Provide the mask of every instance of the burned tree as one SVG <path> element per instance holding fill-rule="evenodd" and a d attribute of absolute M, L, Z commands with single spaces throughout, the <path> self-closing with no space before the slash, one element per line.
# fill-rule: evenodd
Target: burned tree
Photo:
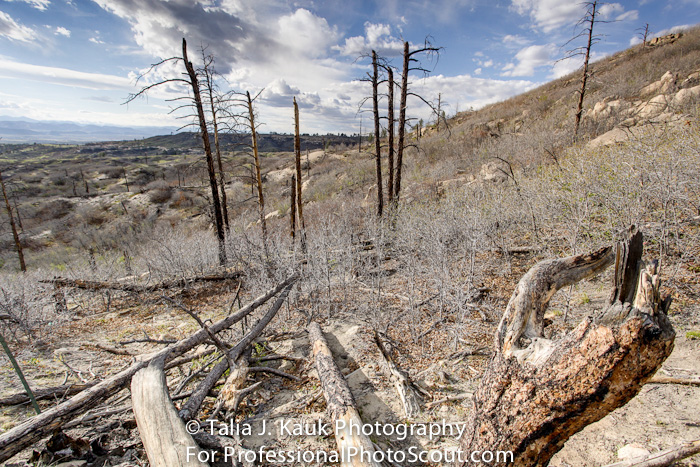
<path fill-rule="evenodd" d="M 212 198 L 212 205 L 218 242 L 219 262 L 221 266 L 226 265 L 225 235 L 219 194 L 208 127 L 205 114 L 198 75 L 198 71 L 188 59 L 186 41 L 183 37 L 182 46 L 182 57 L 172 57 L 161 61 L 151 66 L 146 74 L 163 64 L 173 61 L 183 61 L 186 71 L 187 78 L 173 78 L 162 80 L 144 87 L 136 93 L 130 94 L 125 103 L 131 102 L 137 98 L 146 94 L 149 90 L 167 83 L 185 83 L 191 90 L 194 96 L 178 98 L 173 100 L 187 100 L 188 104 L 173 109 L 178 110 L 184 107 L 195 109 L 197 122 L 202 140 L 207 164 L 207 169 Z"/>
<path fill-rule="evenodd" d="M 227 202 L 227 197 L 225 187 L 226 185 L 220 146 L 218 113 L 222 104 L 222 98 L 216 94 L 216 86 L 214 80 L 216 74 L 213 65 L 213 56 L 204 56 L 204 49 L 202 49 L 203 61 L 204 62 L 203 71 L 205 79 L 205 88 L 207 92 L 212 124 L 219 177 L 219 185 L 221 197 L 221 215 L 225 225 L 226 233 L 230 233 L 230 227 Z"/>
<path fill-rule="evenodd" d="M 568 50 L 562 60 L 570 59 L 576 57 L 583 56 L 584 60 L 581 78 L 581 83 L 578 91 L 578 98 L 575 119 L 573 140 L 576 142 L 578 135 L 583 109 L 583 104 L 586 91 L 588 78 L 590 78 L 589 63 L 592 46 L 599 42 L 601 35 L 594 35 L 594 26 L 599 23 L 609 22 L 596 17 L 597 13 L 598 0 L 584 3 L 587 9 L 585 14 L 577 25 L 581 31 L 566 43 L 568 44 L 582 37 L 586 37 L 586 45 Z"/>
<path fill-rule="evenodd" d="M 386 70 L 388 75 L 387 80 L 388 91 L 387 116 L 388 139 L 387 162 L 387 173 L 388 177 L 387 186 L 387 198 L 390 207 L 393 203 L 394 185 L 394 127 L 395 123 L 394 112 L 394 84 L 393 69 L 391 66 L 387 66 Z"/>
<path fill-rule="evenodd" d="M 4 181 L 2 177 L 2 173 L 0 171 L 0 186 L 1 186 L 6 208 L 8 215 L 14 241 L 18 256 L 20 268 L 22 272 L 26 272 L 26 266 L 22 247 L 20 239 L 17 230 L 14 217 L 12 208 L 9 202 L 6 190 Z"/>
<path fill-rule="evenodd" d="M 380 123 L 378 96 L 378 85 L 379 79 L 377 57 L 376 51 L 372 50 L 372 65 L 373 73 L 371 77 L 373 92 L 372 96 L 374 120 L 374 135 L 375 147 L 376 167 L 377 189 L 377 216 L 381 218 L 383 211 L 383 194 L 382 181 L 381 158 Z"/>
<path fill-rule="evenodd" d="M 292 217 L 296 211 L 299 219 L 300 238 L 302 251 L 306 252 L 306 243 L 305 224 L 303 214 L 302 189 L 301 145 L 300 138 L 299 115 L 299 109 L 295 98 L 293 98 L 295 129 L 294 150 L 295 148 L 295 169 L 296 175 L 293 181 L 292 191 L 296 191 L 296 195 L 292 197 Z"/>
<path fill-rule="evenodd" d="M 490 451 L 513 452 L 512 463 L 504 458 L 493 465 L 545 466 L 569 437 L 632 399 L 672 352 L 675 334 L 667 315 L 671 300 L 660 296 L 658 262 L 642 262 L 643 243 L 642 234 L 633 229 L 625 241 L 589 254 L 539 262 L 520 280 L 495 334 L 495 352 L 474 396 L 474 405 L 462 442 L 463 452 Z M 611 264 L 615 266 L 612 294 L 607 307 L 592 317 L 587 317 L 572 331 L 555 339 L 544 338 L 544 313 L 553 294 L 561 288 L 597 274 Z"/>
<path fill-rule="evenodd" d="M 394 183 L 394 191 L 393 195 L 396 201 L 399 199 L 401 186 L 402 176 L 403 156 L 406 145 L 405 140 L 407 117 L 406 118 L 407 100 L 409 95 L 420 98 L 424 102 L 430 105 L 426 100 L 414 93 L 409 92 L 409 87 L 408 76 L 410 71 L 420 71 L 426 74 L 431 71 L 422 67 L 419 61 L 415 56 L 422 54 L 426 54 L 430 58 L 439 54 L 441 48 L 432 46 L 427 38 L 423 47 L 412 51 L 410 49 L 409 42 L 404 42 L 403 59 L 403 65 L 401 81 L 401 90 L 398 127 L 398 142 Z"/>

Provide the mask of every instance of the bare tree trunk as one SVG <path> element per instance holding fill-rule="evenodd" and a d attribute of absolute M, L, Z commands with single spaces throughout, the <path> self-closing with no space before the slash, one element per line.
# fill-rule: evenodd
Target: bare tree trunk
<path fill-rule="evenodd" d="M 296 228 L 296 176 L 292 175 L 291 183 L 290 198 L 290 235 L 294 244 Z"/>
<path fill-rule="evenodd" d="M 3 178 L 2 179 L 2 174 L 0 171 L 0 183 L 9 219 L 14 241 L 18 256 L 19 260 L 20 268 L 22 272 L 26 272 L 26 266 L 23 251 L 20 240 L 17 230 L 11 206 L 9 202 Z"/>
<path fill-rule="evenodd" d="M 575 116 L 574 143 L 577 140 L 580 123 L 582 115 L 584 98 L 588 76 L 590 53 L 593 41 L 593 31 L 595 20 L 597 4 L 597 0 L 590 3 L 590 9 L 588 17 L 586 21 L 589 25 L 588 30 L 588 36 L 587 45 L 585 49 L 585 55 L 583 71 L 581 81 L 581 86 L 579 92 L 579 98 L 577 106 L 577 110 Z"/>
<path fill-rule="evenodd" d="M 212 194 L 212 199 L 219 249 L 219 262 L 222 267 L 226 264 L 225 238 L 221 208 L 215 172 L 210 140 L 203 108 L 198 79 L 192 63 L 188 60 L 186 40 L 183 38 L 182 48 L 183 54 L 183 60 L 190 79 L 190 83 L 192 88 L 199 121 L 200 131 L 204 147 L 210 186 Z"/>
<path fill-rule="evenodd" d="M 221 155 L 220 146 L 216 106 L 214 101 L 213 80 L 213 72 L 209 70 L 205 67 L 205 75 L 207 83 L 207 89 L 209 96 L 209 100 L 211 111 L 214 134 L 215 149 L 219 175 L 219 185 L 221 196 L 221 211 L 225 227 L 226 233 L 230 233 L 230 228 L 227 204 L 227 197 L 225 189 L 225 179 Z"/>
<path fill-rule="evenodd" d="M 494 457 L 493 465 L 546 466 L 553 455 L 559 451 L 569 437 L 629 401 L 653 375 L 672 351 L 675 333 L 667 317 L 670 297 L 660 300 L 657 262 L 646 265 L 641 259 L 643 244 L 641 232 L 632 231 L 628 240 L 618 244 L 616 251 L 609 247 L 590 254 L 540 262 L 520 280 L 495 335 L 495 353 L 474 396 L 474 407 L 462 440 L 462 452 L 511 452 L 512 456 Z M 554 340 L 543 338 L 544 312 L 552 295 L 560 288 L 598 273 L 613 262 L 616 268 L 614 287 L 609 306 L 594 317 L 587 317 L 571 332 Z M 457 465 L 471 465 L 465 458 Z"/>
<path fill-rule="evenodd" d="M 393 202 L 394 186 L 394 85 L 393 70 L 390 65 L 387 67 L 388 77 L 388 124 L 388 164 L 387 168 L 388 176 L 387 188 L 388 194 L 388 202 L 391 207 Z"/>
<path fill-rule="evenodd" d="M 299 113 L 298 106 L 295 98 L 293 97 L 295 126 L 295 158 L 296 180 L 296 199 L 299 222 L 301 246 L 302 246 L 302 252 L 306 253 L 306 245 L 305 224 L 303 214 L 302 183 L 301 152 L 300 136 Z"/>
<path fill-rule="evenodd" d="M 265 215 L 264 197 L 258 148 L 257 135 L 255 124 L 255 118 L 252 100 L 249 92 L 246 92 L 247 100 L 248 104 L 249 120 L 252 138 L 252 142 L 254 161 L 255 176 L 257 188 L 259 207 L 259 215 L 261 224 L 263 240 L 263 244 L 266 261 L 269 261 L 268 236 Z"/>
<path fill-rule="evenodd" d="M 378 73 L 377 56 L 376 52 L 372 49 L 372 63 L 373 69 L 372 82 L 373 94 L 372 98 L 373 104 L 374 126 L 375 151 L 376 163 L 377 195 L 377 216 L 381 217 L 383 213 L 383 188 L 382 181 L 381 158 L 380 125 L 380 121 L 378 101 Z"/>
<path fill-rule="evenodd" d="M 407 101 L 408 75 L 410 63 L 409 45 L 408 42 L 404 42 L 404 51 L 402 77 L 400 104 L 400 110 L 398 126 L 398 141 L 396 167 L 396 171 L 394 193 L 394 198 L 398 201 L 400 194 L 402 170 L 402 165 L 405 140 L 406 111 Z"/>

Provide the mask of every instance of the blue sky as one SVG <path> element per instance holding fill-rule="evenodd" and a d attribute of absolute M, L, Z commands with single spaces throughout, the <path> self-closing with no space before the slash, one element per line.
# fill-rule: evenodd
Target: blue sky
<path fill-rule="evenodd" d="M 561 0 L 329 0 L 325 1 L 303 0 L 0 0 L 0 119 L 5 116 L 114 125 L 181 126 L 176 113 L 168 114 L 173 105 L 166 100 L 187 91 L 172 85 L 151 92 L 148 98 L 123 106 L 128 94 L 137 90 L 136 77 L 158 60 L 180 54 L 181 38 L 187 38 L 190 57 L 196 59 L 203 44 L 216 57 L 216 68 L 223 76 L 219 86 L 255 93 L 262 89 L 258 109 L 263 131 L 292 132 L 291 97 L 296 96 L 301 108 L 302 132 L 357 132 L 360 121 L 356 106 L 369 91 L 368 83 L 357 81 L 368 71 L 367 62 L 357 58 L 374 47 L 400 67 L 401 40 L 407 40 L 414 46 L 422 45 L 428 35 L 434 45 L 444 47 L 438 61 L 423 63 L 434 72 L 428 77 L 412 75 L 412 89 L 433 100 L 441 93 L 448 114 L 505 99 L 576 69 L 581 63 L 559 60 L 586 8 L 580 2 Z M 700 0 L 633 0 L 610 2 L 600 7 L 600 17 L 614 22 L 599 25 L 597 32 L 604 35 L 593 51 L 596 59 L 639 42 L 638 30 L 648 23 L 653 34 L 662 34 L 700 22 Z M 145 77 L 138 84 L 146 84 L 182 73 L 182 65 L 172 64 Z M 417 102 L 409 102 L 409 113 L 430 120 L 429 112 Z M 370 117 L 364 114 L 366 128 Z"/>

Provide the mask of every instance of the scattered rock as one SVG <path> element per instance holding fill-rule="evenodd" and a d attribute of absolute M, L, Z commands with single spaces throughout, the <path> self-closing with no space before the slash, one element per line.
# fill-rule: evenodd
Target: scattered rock
<path fill-rule="evenodd" d="M 624 446 L 617 451 L 617 455 L 620 460 L 626 460 L 631 459 L 637 457 L 649 455 L 650 451 L 648 450 L 642 445 L 638 443 L 633 443 Z"/>
<path fill-rule="evenodd" d="M 488 182 L 505 182 L 508 178 L 507 174 L 509 170 L 506 164 L 500 161 L 491 161 L 487 163 L 482 165 L 480 172 L 480 176 L 483 181 Z"/>
<path fill-rule="evenodd" d="M 667 71 L 661 78 L 660 80 L 643 87 L 639 94 L 645 95 L 665 93 L 671 92 L 675 89 L 677 77 L 671 71 Z"/>

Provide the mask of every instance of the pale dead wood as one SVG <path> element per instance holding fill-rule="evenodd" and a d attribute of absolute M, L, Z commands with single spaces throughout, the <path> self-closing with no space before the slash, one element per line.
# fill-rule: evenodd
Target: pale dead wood
<path fill-rule="evenodd" d="M 664 451 L 634 458 L 625 461 L 607 465 L 603 467 L 666 467 L 679 460 L 687 458 L 696 454 L 700 453 L 700 440 L 695 440 L 690 442 L 682 443 Z"/>
<path fill-rule="evenodd" d="M 384 363 L 389 371 L 391 380 L 401 401 L 404 410 L 404 414 L 407 419 L 411 419 L 420 413 L 420 399 L 407 372 L 401 370 L 394 361 L 390 351 L 387 348 L 378 332 L 375 330 L 374 336 L 376 344 L 383 358 Z"/>
<path fill-rule="evenodd" d="M 129 356 L 135 356 L 135 354 L 125 349 L 121 349 L 114 347 L 112 347 L 97 343 L 85 343 L 80 347 L 87 349 L 94 349 L 102 351 L 116 355 Z"/>
<path fill-rule="evenodd" d="M 616 249 L 606 248 L 593 253 L 539 263 L 526 274 L 517 286 L 495 336 L 495 352 L 474 395 L 474 404 L 461 445 L 463 452 L 491 450 L 513 452 L 513 462 L 506 465 L 534 467 L 546 466 L 551 458 L 573 434 L 603 417 L 635 396 L 659 368 L 672 351 L 675 333 L 667 317 L 670 298 L 660 299 L 657 263 L 647 264 L 641 260 L 643 245 L 642 234 L 633 229 L 626 240 L 619 243 Z M 557 289 L 598 272 L 614 261 L 616 268 L 614 287 L 608 307 L 598 312 L 595 317 L 587 317 L 570 332 L 553 340 L 543 338 L 543 315 L 551 296 Z"/>
<path fill-rule="evenodd" d="M 649 380 L 648 379 L 647 384 L 676 384 L 681 385 L 700 386 L 700 377 L 676 377 L 661 375 L 657 374 Z"/>
<path fill-rule="evenodd" d="M 169 395 L 163 370 L 165 355 L 160 358 L 155 359 L 146 367 L 138 371 L 134 376 L 131 383 L 132 405 L 143 446 L 149 460 L 150 465 L 157 467 L 194 466 L 203 467 L 209 465 L 198 461 L 197 455 L 200 449 L 186 429 L 184 423 L 179 417 Z"/>
<path fill-rule="evenodd" d="M 167 354 L 166 360 L 176 357 L 205 342 L 209 336 L 204 330 L 200 330 L 192 335 L 160 351 L 150 355 L 141 356 L 142 360 L 138 361 L 119 373 L 77 394 L 67 401 L 41 413 L 0 435 L 0 462 L 4 462 L 25 448 L 34 444 L 44 437 L 48 436 L 67 421 L 97 405 L 129 384 L 133 375 L 141 369 L 146 367 L 152 360 Z M 242 319 L 284 288 L 297 281 L 298 275 L 294 274 L 241 309 L 216 323 L 211 326 L 211 330 L 217 333 L 229 327 Z"/>
<path fill-rule="evenodd" d="M 343 423 L 345 428 L 335 429 L 335 437 L 341 459 L 341 467 L 358 467 L 363 466 L 380 467 L 378 463 L 371 461 L 375 449 L 370 438 L 356 428 L 351 430 L 352 426 L 362 427 L 363 423 L 356 407 L 356 403 L 347 382 L 334 361 L 331 351 L 318 323 L 312 322 L 308 327 L 309 337 L 316 366 L 326 402 L 326 410 L 331 419 L 334 426 L 338 426 L 338 422 Z M 369 453 L 370 462 L 364 462 L 360 455 L 350 456 L 350 452 L 363 452 Z"/>
<path fill-rule="evenodd" d="M 235 415 L 238 406 L 248 392 L 244 393 L 246 387 L 247 379 L 249 372 L 249 356 L 251 352 L 251 348 L 247 347 L 238 358 L 235 362 L 235 366 L 231 366 L 231 371 L 217 399 L 214 412 L 218 412 L 222 407 Z"/>

